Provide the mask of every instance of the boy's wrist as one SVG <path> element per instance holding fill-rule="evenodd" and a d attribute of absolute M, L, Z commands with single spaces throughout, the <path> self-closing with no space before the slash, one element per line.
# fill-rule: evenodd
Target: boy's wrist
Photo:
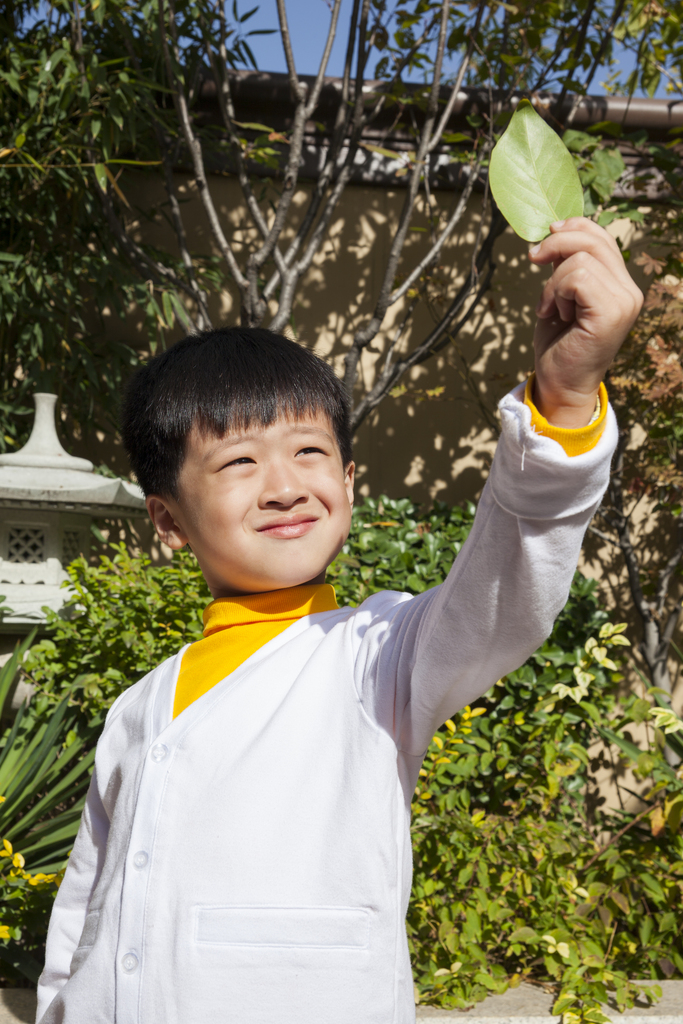
<path fill-rule="evenodd" d="M 531 394 L 534 405 L 543 418 L 551 425 L 563 429 L 580 429 L 589 425 L 594 417 L 599 399 L 599 385 L 588 393 L 571 392 L 567 391 L 560 394 L 551 394 L 539 384 L 538 377 L 534 375 Z"/>
<path fill-rule="evenodd" d="M 604 384 L 600 385 L 597 401 L 591 418 L 588 424 L 579 428 L 573 427 L 568 428 L 556 426 L 546 420 L 539 411 L 533 399 L 534 374 L 528 380 L 525 388 L 524 401 L 531 413 L 531 429 L 536 433 L 558 442 L 567 455 L 571 457 L 583 454 L 591 450 L 598 444 L 606 426 L 608 407 L 608 396 Z"/>

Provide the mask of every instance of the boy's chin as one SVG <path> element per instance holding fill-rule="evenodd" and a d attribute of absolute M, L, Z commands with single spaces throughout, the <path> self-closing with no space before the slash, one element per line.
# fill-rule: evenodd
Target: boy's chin
<path fill-rule="evenodd" d="M 289 574 L 285 573 L 264 577 L 247 583 L 246 580 L 240 587 L 231 581 L 227 581 L 211 587 L 214 598 L 236 596 L 247 596 L 293 588 L 306 585 L 315 585 L 325 583 L 326 568 L 312 577 L 307 573 Z"/>
<path fill-rule="evenodd" d="M 299 575 L 294 577 L 280 578 L 273 582 L 271 586 L 263 587 L 263 592 L 294 588 L 300 586 L 321 584 L 325 582 L 325 570 L 311 578 L 307 575 L 304 579 Z"/>

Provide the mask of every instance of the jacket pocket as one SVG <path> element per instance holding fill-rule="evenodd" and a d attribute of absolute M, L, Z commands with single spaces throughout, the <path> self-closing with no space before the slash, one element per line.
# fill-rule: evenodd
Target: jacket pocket
<path fill-rule="evenodd" d="M 368 909 L 351 907 L 284 907 L 262 906 L 205 906 L 196 908 L 196 942 L 227 946 L 304 948 L 361 950 L 369 948 L 371 914 Z"/>
<path fill-rule="evenodd" d="M 91 911 L 86 917 L 78 946 L 74 952 L 71 962 L 70 970 L 72 974 L 80 967 L 87 957 L 96 940 L 100 915 L 100 911 Z"/>

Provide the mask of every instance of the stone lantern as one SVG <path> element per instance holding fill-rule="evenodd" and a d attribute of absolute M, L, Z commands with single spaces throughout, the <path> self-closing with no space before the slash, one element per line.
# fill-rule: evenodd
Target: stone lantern
<path fill-rule="evenodd" d="M 68 455 L 58 439 L 55 423 L 55 394 L 34 394 L 35 418 L 31 435 L 26 445 L 15 453 L 0 455 L 0 594 L 6 598 L 0 606 L 11 610 L 0 621 L 0 633 L 18 635 L 44 621 L 43 606 L 59 611 L 69 593 L 60 587 L 67 576 L 64 568 L 80 554 L 88 555 L 92 517 L 126 518 L 146 516 L 143 492 L 139 487 L 125 480 L 96 474 L 92 462 Z"/>

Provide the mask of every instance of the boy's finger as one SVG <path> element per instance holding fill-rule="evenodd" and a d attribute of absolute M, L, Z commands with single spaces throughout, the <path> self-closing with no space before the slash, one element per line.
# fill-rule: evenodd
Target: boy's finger
<path fill-rule="evenodd" d="M 594 307 L 586 293 L 586 277 L 585 268 L 572 268 L 562 279 L 558 284 L 554 293 L 554 303 L 561 319 L 566 323 L 572 323 L 577 319 L 577 315 L 586 314 Z M 610 294 L 607 280 L 600 281 L 603 300 Z"/>
<path fill-rule="evenodd" d="M 586 217 L 578 217 L 574 218 L 570 218 L 564 221 L 556 222 L 550 225 L 550 238 L 557 234 L 576 231 L 580 231 L 586 235 L 601 240 L 618 256 L 623 259 L 619 246 L 615 238 L 605 229 Z"/>
<path fill-rule="evenodd" d="M 541 319 L 545 319 L 553 315 L 556 310 L 565 322 L 575 318 L 575 304 L 580 305 L 585 310 L 604 302 L 605 295 L 609 295 L 616 299 L 623 293 L 623 289 L 615 284 L 614 278 L 601 262 L 584 251 L 573 255 L 561 264 L 546 283 L 537 307 L 536 314 Z M 628 306 L 628 296 L 619 299 L 619 304 Z"/>
<path fill-rule="evenodd" d="M 583 251 L 589 253 L 603 264 L 625 284 L 630 284 L 635 288 L 627 271 L 621 253 L 611 237 L 603 230 L 594 225 L 599 234 L 585 228 L 578 230 L 563 230 L 556 231 L 530 250 L 529 257 L 537 266 L 552 263 L 556 266 L 576 253 Z"/>
<path fill-rule="evenodd" d="M 586 217 L 576 217 L 560 221 L 550 225 L 550 231 L 552 235 L 562 232 L 573 231 L 582 231 L 594 237 L 603 239 L 613 250 L 616 254 L 621 255 L 621 251 L 615 238 L 605 229 Z"/>
<path fill-rule="evenodd" d="M 551 263 L 559 263 L 577 253 L 586 252 L 602 263 L 621 279 L 630 278 L 620 252 L 612 247 L 606 237 L 599 236 L 583 231 L 562 231 L 551 235 L 529 251 L 529 258 L 538 265 L 545 265 Z"/>

